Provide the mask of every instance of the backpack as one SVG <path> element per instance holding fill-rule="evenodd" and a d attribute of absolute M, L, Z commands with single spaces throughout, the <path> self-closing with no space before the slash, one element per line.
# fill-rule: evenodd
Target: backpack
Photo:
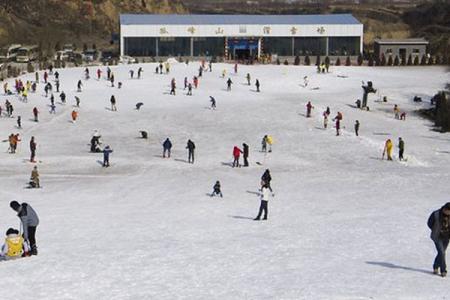
<path fill-rule="evenodd" d="M 7 250 L 6 256 L 11 257 L 16 257 L 21 256 L 23 252 L 23 248 L 24 240 L 22 236 L 14 235 L 15 236 L 8 237 L 5 239 L 5 243 L 6 243 L 8 247 L 8 252 Z"/>

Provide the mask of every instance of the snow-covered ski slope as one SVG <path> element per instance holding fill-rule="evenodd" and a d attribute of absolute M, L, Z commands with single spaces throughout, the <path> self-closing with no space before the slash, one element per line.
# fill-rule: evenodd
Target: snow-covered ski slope
<path fill-rule="evenodd" d="M 414 110 L 428 106 L 430 97 L 449 81 L 449 73 L 438 67 L 371 68 L 363 67 L 332 67 L 329 74 L 316 74 L 314 66 L 239 66 L 238 74 L 233 74 L 233 65 L 215 64 L 212 73 L 205 72 L 191 98 L 182 90 L 184 77 L 197 75 L 199 62 L 188 64 L 172 64 L 170 75 L 154 74 L 156 64 L 131 65 L 112 67 L 116 80 L 115 89 L 104 79 L 95 80 L 97 67 L 90 67 L 91 79 L 84 81 L 82 68 L 59 70 L 62 90 L 67 94 L 68 104 L 62 106 L 56 92 L 57 114 L 51 116 L 41 81 L 36 94 L 30 93 L 28 103 L 20 102 L 16 96 L 0 96 L 2 107 L 8 98 L 15 107 L 14 116 L 22 115 L 22 130 L 15 128 L 16 118 L 0 117 L 0 130 L 3 140 L 11 133 L 20 133 L 22 139 L 17 154 L 7 154 L 8 142 L 0 143 L 0 234 L 10 227 L 18 227 L 19 220 L 8 206 L 11 200 L 31 203 L 42 220 L 37 232 L 39 256 L 0 263 L 0 289 L 3 296 L 12 299 L 391 299 L 449 299 L 449 280 L 431 274 L 435 250 L 426 223 L 429 214 L 450 199 L 450 135 L 433 132 L 432 123 L 414 114 Z M 269 201 L 269 221 L 253 221 L 259 207 L 258 190 L 262 173 L 267 168 L 271 169 L 275 197 Z M 32 135 L 36 138 L 42 189 L 25 189 L 33 166 L 29 161 L 28 143 Z M 103 145 L 113 148 L 110 168 L 101 168 L 102 155 L 89 153 L 89 141 L 95 129 L 101 132 Z M 380 160 L 385 140 L 391 138 L 396 146 L 399 136 L 405 140 L 407 162 L 398 162 L 396 147 L 393 161 Z M 244 141 L 250 146 L 250 168 L 231 168 L 233 145 L 241 147 Z M 353 108 L 355 100 L 362 97 L 361 80 L 371 80 L 378 92 L 369 96 L 370 112 Z M 342 135 L 337 138 L 331 119 L 327 131 L 322 127 L 322 113 L 328 105 L 333 118 L 338 110 L 343 112 Z M 260 152 L 262 138 L 266 133 L 274 136 L 273 152 L 266 156 Z M 162 142 L 169 136 L 174 145 L 171 159 L 162 159 Z M 196 164 L 187 164 L 187 139 L 196 142 Z M 79 119 L 73 124 L 70 116 L 75 94 L 80 98 Z M 208 197 L 216 180 L 220 180 L 224 198 Z M 406 121 L 394 120 L 393 104 L 408 112 Z M 246 86 L 246 73 L 261 82 L 261 93 L 256 93 L 254 85 Z M 129 70 L 140 67 L 144 68 L 143 79 L 129 79 Z M 177 96 L 169 96 L 170 80 L 174 77 L 177 82 Z M 39 124 L 32 122 L 32 109 L 36 105 L 41 112 Z M 315 106 L 311 118 L 305 118 L 307 100 Z M 361 122 L 360 137 L 354 136 L 353 127 L 356 118 Z M 111 94 L 117 98 L 117 112 L 109 111 Z M 210 110 L 209 95 L 217 99 L 217 111 Z M 148 130 L 149 140 L 140 139 L 139 130 Z M 234 82 L 231 93 L 225 90 L 228 77 Z M 424 104 L 412 103 L 413 95 L 422 96 Z M 76 82 L 83 80 L 83 91 L 76 93 Z M 309 87 L 302 87 L 304 75 L 309 77 Z M 136 102 L 144 102 L 140 111 L 135 110 Z M 34 73 L 21 78 L 34 81 Z M 221 78 L 222 69 L 227 69 L 227 78 Z M 116 88 L 119 81 L 123 83 L 122 89 Z M 386 95 L 388 103 L 379 102 Z"/>

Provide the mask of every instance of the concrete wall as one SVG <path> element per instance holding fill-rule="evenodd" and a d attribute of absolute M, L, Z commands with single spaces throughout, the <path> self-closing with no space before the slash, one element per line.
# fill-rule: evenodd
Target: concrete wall
<path fill-rule="evenodd" d="M 409 55 L 411 55 L 413 60 L 415 56 L 421 57 L 428 52 L 426 52 L 426 45 L 410 44 L 375 44 L 375 55 L 381 58 L 382 53 L 387 58 L 391 55 L 394 59 L 396 55 L 400 59 L 402 58 L 400 54 L 400 49 L 405 49 L 405 59 L 408 59 Z M 418 50 L 418 52 L 414 52 L 414 49 Z"/>

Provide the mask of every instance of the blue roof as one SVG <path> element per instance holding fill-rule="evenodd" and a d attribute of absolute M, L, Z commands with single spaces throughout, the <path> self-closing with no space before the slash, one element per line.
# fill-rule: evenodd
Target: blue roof
<path fill-rule="evenodd" d="M 170 14 L 166 15 L 160 14 L 120 14 L 120 21 L 121 25 L 214 25 L 218 24 L 223 25 L 245 24 L 270 25 L 296 24 L 303 25 L 352 25 L 361 24 L 357 19 L 350 14 L 306 15 L 185 15 L 180 15 Z"/>

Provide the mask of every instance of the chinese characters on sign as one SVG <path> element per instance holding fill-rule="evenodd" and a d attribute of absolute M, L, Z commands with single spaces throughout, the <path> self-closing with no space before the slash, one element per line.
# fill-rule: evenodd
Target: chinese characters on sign
<path fill-rule="evenodd" d="M 266 27 L 263 27 L 263 30 L 264 34 L 270 34 L 271 30 L 272 29 L 268 26 L 264 26 Z"/>
<path fill-rule="evenodd" d="M 190 27 L 186 30 L 192 34 L 194 34 L 196 29 L 195 28 L 191 26 L 192 27 Z"/>
<path fill-rule="evenodd" d="M 223 34 L 224 32 L 224 30 L 220 27 L 219 26 L 215 32 L 217 34 Z"/>
<path fill-rule="evenodd" d="M 317 27 L 317 31 L 319 34 L 323 34 L 325 31 L 324 27 L 319 27 L 318 29 Z"/>
<path fill-rule="evenodd" d="M 290 31 L 291 31 L 292 36 L 293 35 L 296 35 L 298 31 L 298 28 L 293 26 Z"/>
<path fill-rule="evenodd" d="M 160 28 L 160 34 L 168 34 L 168 32 L 166 28 L 165 27 L 161 27 L 163 28 Z"/>

